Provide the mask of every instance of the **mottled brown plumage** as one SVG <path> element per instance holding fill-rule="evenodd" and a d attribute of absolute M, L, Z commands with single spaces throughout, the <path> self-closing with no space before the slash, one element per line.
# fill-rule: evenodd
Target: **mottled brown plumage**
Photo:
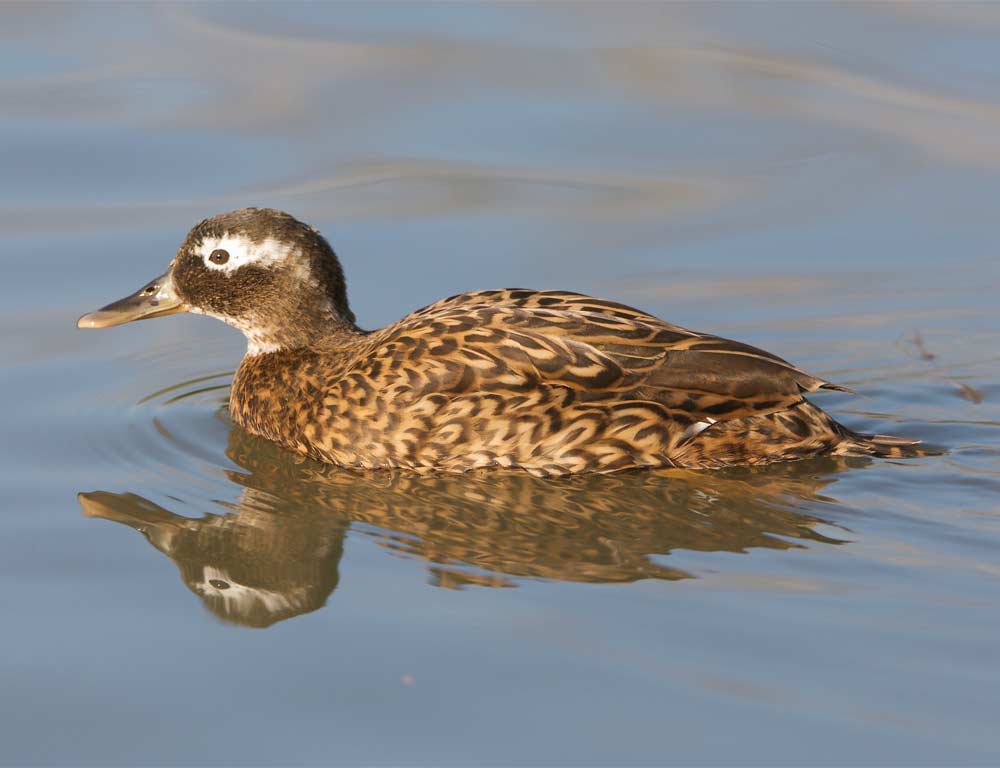
<path fill-rule="evenodd" d="M 629 306 L 573 293 L 512 289 L 460 294 L 417 311 L 375 332 L 360 331 L 349 308 L 339 261 L 319 233 L 284 213 L 265 209 L 244 209 L 201 222 L 189 235 L 157 289 L 186 309 L 214 316 L 244 331 L 251 345 L 234 379 L 229 410 L 234 421 L 252 432 L 314 459 L 347 467 L 458 471 L 487 467 L 519 468 L 540 475 L 616 471 L 644 467 L 705 468 L 761 464 L 820 455 L 901 457 L 922 455 L 911 440 L 853 433 L 803 397 L 820 389 L 844 390 L 756 347 L 675 326 Z M 227 263 L 220 266 L 208 258 L 225 246 Z"/>

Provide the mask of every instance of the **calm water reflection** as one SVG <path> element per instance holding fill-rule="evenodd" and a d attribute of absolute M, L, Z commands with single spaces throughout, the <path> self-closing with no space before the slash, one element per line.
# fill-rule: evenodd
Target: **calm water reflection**
<path fill-rule="evenodd" d="M 950 3 L 201 3 L 0 3 L 0 562 L 0 765 L 659 765 L 1000 764 L 1000 277 L 995 230 L 1000 189 L 1000 4 Z M 740 472 L 540 480 L 502 473 L 443 478 L 360 475 L 298 462 L 233 430 L 220 409 L 245 345 L 239 334 L 207 318 L 177 317 L 87 335 L 74 329 L 75 317 L 160 272 L 191 225 L 208 214 L 252 204 L 283 208 L 319 227 L 339 252 L 360 324 L 375 328 L 448 294 L 510 285 L 578 290 L 639 306 L 676 323 L 754 343 L 862 394 L 824 396 L 819 404 L 854 429 L 923 438 L 949 454 L 912 462 L 812 463 Z"/>
<path fill-rule="evenodd" d="M 842 543 L 813 529 L 820 520 L 796 510 L 796 504 L 824 498 L 820 493 L 846 465 L 843 460 L 810 461 L 762 471 L 639 473 L 559 479 L 534 478 L 525 473 L 487 472 L 440 476 L 350 472 L 303 461 L 234 427 L 230 431 L 226 455 L 242 469 L 225 473 L 244 490 L 230 511 L 194 519 L 174 513 L 134 493 L 80 493 L 84 514 L 129 525 L 176 563 L 184 582 L 216 616 L 238 624 L 261 627 L 323 607 L 340 580 L 339 566 L 348 527 L 359 524 L 389 550 L 428 561 L 432 584 L 453 589 L 469 585 L 503 587 L 517 584 L 511 577 L 604 583 L 630 582 L 642 579 L 678 580 L 692 575 L 652 557 L 676 550 L 742 552 L 755 547 L 786 549 L 799 546 L 794 539 Z"/>

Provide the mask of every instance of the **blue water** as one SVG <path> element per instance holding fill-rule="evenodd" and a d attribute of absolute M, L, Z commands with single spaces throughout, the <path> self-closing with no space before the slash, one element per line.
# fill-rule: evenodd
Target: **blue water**
<path fill-rule="evenodd" d="M 376 4 L 0 4 L 0 392 L 6 404 L 0 453 L 0 764 L 119 765 L 583 765 L 993 765 L 1000 761 L 1000 320 L 995 208 L 1000 197 L 1000 8 L 986 4 Z M 228 379 L 244 351 L 241 336 L 208 318 L 176 317 L 99 332 L 77 332 L 74 319 L 160 275 L 190 226 L 212 213 L 252 204 L 280 207 L 322 229 L 342 258 L 359 323 L 376 328 L 440 297 L 467 290 L 515 285 L 583 291 L 640 306 L 673 322 L 755 343 L 860 393 L 816 400 L 851 427 L 925 439 L 948 453 L 911 462 L 816 461 L 749 471 L 541 480 L 501 473 L 442 478 L 357 475 L 298 461 L 232 427 L 225 414 Z"/>

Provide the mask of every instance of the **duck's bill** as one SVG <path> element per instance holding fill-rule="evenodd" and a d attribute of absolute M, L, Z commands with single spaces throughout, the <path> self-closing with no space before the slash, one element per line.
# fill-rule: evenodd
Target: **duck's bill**
<path fill-rule="evenodd" d="M 187 306 L 176 294 L 169 272 L 148 283 L 131 295 L 110 304 L 79 319 L 77 324 L 78 328 L 106 328 L 138 320 L 153 318 L 187 311 Z"/>
<path fill-rule="evenodd" d="M 77 495 L 84 516 L 107 520 L 127 525 L 143 534 L 158 549 L 169 554 L 176 535 L 187 527 L 189 519 L 172 513 L 140 496 L 130 493 L 119 494 L 102 491 L 85 492 Z"/>

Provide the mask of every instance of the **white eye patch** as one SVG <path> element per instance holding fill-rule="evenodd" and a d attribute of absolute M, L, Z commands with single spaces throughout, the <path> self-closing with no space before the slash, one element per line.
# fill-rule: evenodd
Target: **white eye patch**
<path fill-rule="evenodd" d="M 219 238 L 206 238 L 195 251 L 202 259 L 207 268 L 230 275 L 240 268 L 250 264 L 261 266 L 270 266 L 286 261 L 292 250 L 290 245 L 271 238 L 256 243 L 243 236 L 226 234 Z M 223 263 L 217 263 L 211 259 L 213 253 L 218 250 L 225 251 L 229 258 Z"/>

